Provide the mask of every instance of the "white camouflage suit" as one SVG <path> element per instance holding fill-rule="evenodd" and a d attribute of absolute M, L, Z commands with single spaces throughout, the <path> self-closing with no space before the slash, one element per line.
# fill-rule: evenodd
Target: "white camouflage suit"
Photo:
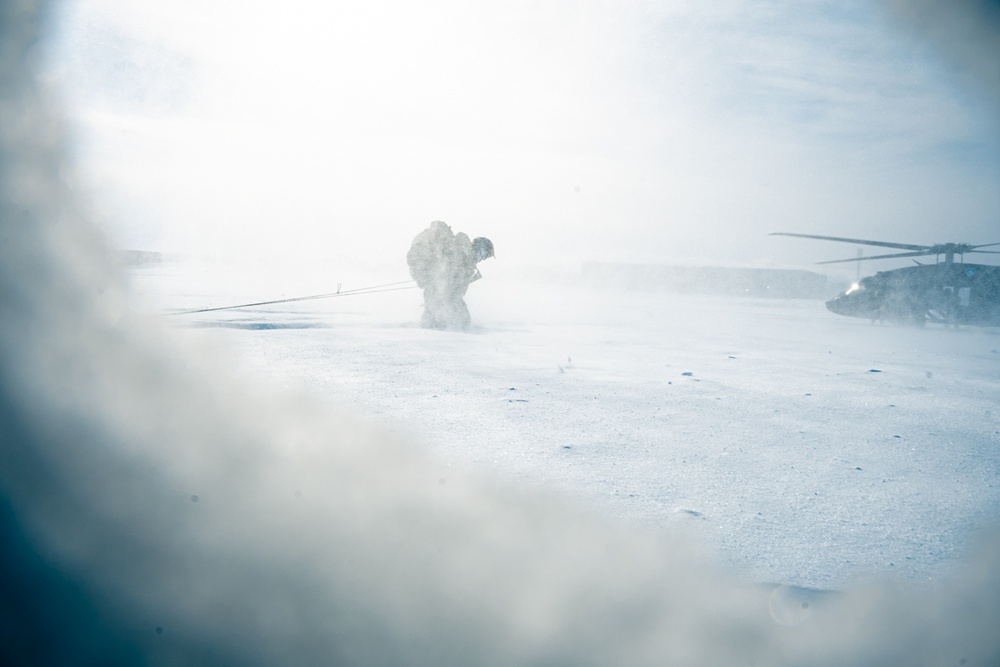
<path fill-rule="evenodd" d="M 411 276 L 424 291 L 424 311 L 421 322 L 423 327 L 443 329 L 467 329 L 472 322 L 464 297 L 470 283 L 481 277 L 476 267 L 476 259 L 471 240 L 465 233 L 453 233 L 449 225 L 441 221 L 434 221 L 428 228 L 415 237 L 407 256 Z"/>

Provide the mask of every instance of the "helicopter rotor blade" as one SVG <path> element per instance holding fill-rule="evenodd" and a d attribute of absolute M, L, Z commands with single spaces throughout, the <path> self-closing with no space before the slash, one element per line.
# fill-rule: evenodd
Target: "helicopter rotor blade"
<path fill-rule="evenodd" d="M 873 256 L 868 256 L 845 259 L 817 262 L 817 264 L 827 264 L 853 262 L 872 260 L 927 256 L 936 254 L 937 253 L 926 251 L 919 252 L 901 253 Z"/>
<path fill-rule="evenodd" d="M 930 246 L 877 241 L 817 235 L 776 232 L 768 235 L 775 235 L 833 241 L 874 246 L 893 248 L 917 251 L 926 251 L 930 249 Z M 856 261 L 854 260 L 835 260 L 838 261 Z M 900 256 L 909 256 L 907 255 L 897 255 Z"/>
<path fill-rule="evenodd" d="M 983 244 L 970 247 L 970 252 L 987 252 L 994 253 L 997 251 L 979 251 L 978 248 L 990 247 L 1000 245 L 1000 241 L 995 243 Z"/>

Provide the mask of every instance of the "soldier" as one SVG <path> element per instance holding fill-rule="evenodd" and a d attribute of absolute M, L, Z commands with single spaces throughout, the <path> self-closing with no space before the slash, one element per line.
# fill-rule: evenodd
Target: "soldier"
<path fill-rule="evenodd" d="M 424 291 L 424 310 L 421 325 L 428 328 L 465 330 L 470 326 L 471 319 L 464 297 L 470 283 L 482 277 L 476 265 L 483 260 L 494 256 L 493 244 L 489 239 L 481 237 L 472 240 L 464 233 L 453 233 L 449 225 L 441 221 L 433 221 L 429 228 L 416 236 L 407 255 L 411 276 Z"/>

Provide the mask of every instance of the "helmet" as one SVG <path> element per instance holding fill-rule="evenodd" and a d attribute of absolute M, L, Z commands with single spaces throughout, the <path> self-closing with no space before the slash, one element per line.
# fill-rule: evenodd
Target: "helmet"
<path fill-rule="evenodd" d="M 482 237 L 478 237 L 472 240 L 472 245 L 477 262 L 482 261 L 488 258 L 495 256 L 493 243 L 488 238 Z"/>

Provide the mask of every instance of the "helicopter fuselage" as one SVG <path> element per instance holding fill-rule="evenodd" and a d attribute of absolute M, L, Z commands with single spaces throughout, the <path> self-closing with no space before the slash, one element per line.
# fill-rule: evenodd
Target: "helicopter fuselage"
<path fill-rule="evenodd" d="M 826 302 L 827 309 L 836 314 L 882 321 L 923 323 L 934 322 L 957 325 L 1000 326 L 1000 266 L 959 263 L 939 263 L 931 265 L 920 265 L 884 271 L 862 279 L 845 292 Z"/>

